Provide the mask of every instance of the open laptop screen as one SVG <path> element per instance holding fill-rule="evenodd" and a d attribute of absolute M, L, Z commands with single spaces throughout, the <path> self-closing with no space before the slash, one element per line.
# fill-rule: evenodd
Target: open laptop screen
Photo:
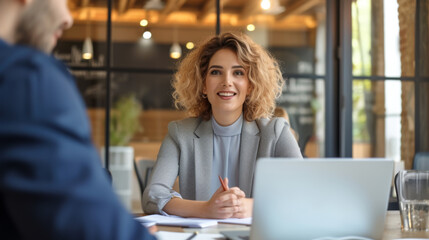
<path fill-rule="evenodd" d="M 393 173 L 393 161 L 384 159 L 296 159 L 267 158 L 258 160 L 255 173 L 253 221 L 251 231 L 251 239 L 312 239 L 324 237 L 334 237 L 357 236 L 377 239 L 381 238 L 383 231 Z"/>

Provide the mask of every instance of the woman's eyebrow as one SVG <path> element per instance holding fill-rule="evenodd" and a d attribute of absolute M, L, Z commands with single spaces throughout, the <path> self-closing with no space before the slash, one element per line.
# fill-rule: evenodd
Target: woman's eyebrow
<path fill-rule="evenodd" d="M 218 65 L 213 65 L 209 67 L 209 69 L 214 68 L 224 68 L 222 66 Z"/>
<path fill-rule="evenodd" d="M 232 68 L 240 68 L 244 69 L 244 67 L 240 65 L 234 65 L 236 66 L 232 66 Z"/>
<path fill-rule="evenodd" d="M 209 67 L 209 69 L 214 68 L 218 68 L 223 69 L 223 66 L 217 65 L 213 65 Z M 236 65 L 231 67 L 234 69 L 238 69 L 236 68 L 243 69 L 244 69 L 244 67 L 240 65 Z"/>

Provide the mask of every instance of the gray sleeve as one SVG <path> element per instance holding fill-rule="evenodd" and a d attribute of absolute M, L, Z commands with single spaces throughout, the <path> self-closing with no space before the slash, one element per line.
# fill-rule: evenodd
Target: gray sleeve
<path fill-rule="evenodd" d="M 300 149 L 296 140 L 292 133 L 291 134 L 290 128 L 288 123 L 284 121 L 280 122 L 277 122 L 276 127 L 280 131 L 281 131 L 277 142 L 275 148 L 275 157 L 301 158 L 303 158 Z"/>
<path fill-rule="evenodd" d="M 158 214 L 167 214 L 161 209 L 174 197 L 182 197 L 179 193 L 175 192 L 172 188 L 178 175 L 179 165 L 180 149 L 176 138 L 177 132 L 177 124 L 173 122 L 169 124 L 168 133 L 162 143 L 152 175 L 146 188 L 143 194 L 142 202 L 142 206 L 144 213 L 149 214 L 157 213 Z"/>

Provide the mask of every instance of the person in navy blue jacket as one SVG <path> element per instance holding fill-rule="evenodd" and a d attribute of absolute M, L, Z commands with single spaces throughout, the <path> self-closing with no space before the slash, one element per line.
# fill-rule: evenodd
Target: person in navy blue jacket
<path fill-rule="evenodd" d="M 0 239 L 136 239 L 156 239 L 125 210 L 114 193 L 90 137 L 90 127 L 83 102 L 78 92 L 73 79 L 64 65 L 49 55 L 63 31 L 73 24 L 67 5 L 67 0 L 0 0 L 0 184 Z"/>

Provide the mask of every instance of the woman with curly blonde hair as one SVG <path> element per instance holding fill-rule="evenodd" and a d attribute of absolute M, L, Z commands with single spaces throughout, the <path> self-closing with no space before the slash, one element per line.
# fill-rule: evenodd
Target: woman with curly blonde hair
<path fill-rule="evenodd" d="M 175 105 L 189 112 L 190 118 L 169 123 L 168 134 L 163 141 L 154 170 L 148 185 L 144 192 L 142 204 L 145 213 L 155 213 L 170 214 L 187 217 L 220 218 L 237 218 L 250 217 L 252 213 L 252 189 L 255 163 L 259 157 L 285 157 L 302 158 L 301 152 L 284 118 L 272 118 L 275 107 L 275 99 L 281 94 L 283 79 L 277 61 L 261 47 L 244 34 L 232 33 L 226 33 L 211 38 L 192 51 L 181 63 L 173 81 Z M 171 189 L 177 176 L 179 177 L 180 194 Z M 225 179 L 226 187 L 221 185 L 219 178 Z"/>

